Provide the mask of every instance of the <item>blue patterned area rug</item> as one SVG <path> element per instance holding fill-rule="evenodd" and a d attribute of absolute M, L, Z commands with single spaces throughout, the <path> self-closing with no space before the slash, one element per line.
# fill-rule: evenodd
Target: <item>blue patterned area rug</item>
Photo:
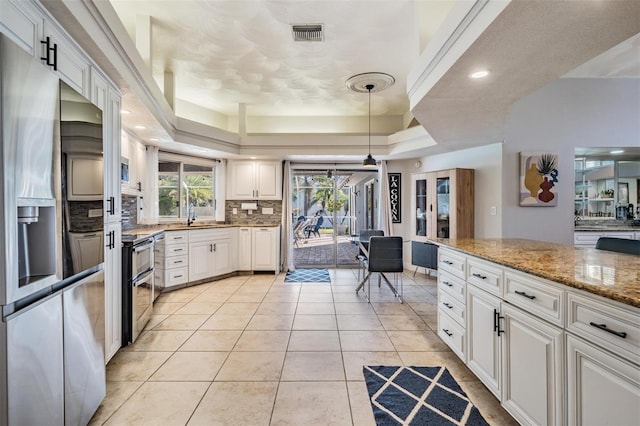
<path fill-rule="evenodd" d="M 445 367 L 408 367 L 386 366 L 364 366 L 363 371 L 376 423 L 378 426 L 397 425 L 439 425 L 456 425 L 483 426 L 488 424 Z"/>
<path fill-rule="evenodd" d="M 287 272 L 285 279 L 285 282 L 330 282 L 330 278 L 329 273 L 327 269 L 298 269 L 294 271 Z"/>

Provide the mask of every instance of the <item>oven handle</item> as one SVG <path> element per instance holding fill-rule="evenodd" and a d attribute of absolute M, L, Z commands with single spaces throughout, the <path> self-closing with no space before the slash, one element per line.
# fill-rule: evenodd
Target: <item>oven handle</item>
<path fill-rule="evenodd" d="M 133 281 L 133 286 L 135 287 L 150 281 L 150 278 L 152 278 L 154 273 L 154 268 L 150 268 L 145 271 L 139 274 Z"/>
<path fill-rule="evenodd" d="M 149 248 L 154 245 L 154 240 L 155 239 L 151 238 L 140 243 L 135 245 L 133 249 L 134 252 L 138 252 Z"/>

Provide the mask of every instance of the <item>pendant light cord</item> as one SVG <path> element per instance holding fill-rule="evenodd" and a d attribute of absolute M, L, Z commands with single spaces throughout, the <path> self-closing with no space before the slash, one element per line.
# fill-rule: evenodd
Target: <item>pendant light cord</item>
<path fill-rule="evenodd" d="M 368 118 L 368 151 L 369 157 L 371 154 L 371 102 L 371 91 L 374 87 L 374 85 L 372 84 L 368 84 L 365 86 L 368 91 L 368 113 L 369 111 Z"/>

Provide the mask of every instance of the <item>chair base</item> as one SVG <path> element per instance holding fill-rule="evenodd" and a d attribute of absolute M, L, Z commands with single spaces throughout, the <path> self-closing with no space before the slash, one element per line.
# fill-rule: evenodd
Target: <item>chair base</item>
<path fill-rule="evenodd" d="M 381 286 L 381 280 L 384 279 L 385 283 L 391 290 L 396 298 L 403 304 L 403 282 L 402 273 L 400 273 L 400 292 L 393 286 L 384 273 L 379 272 L 379 280 L 378 285 Z M 369 271 L 365 278 L 361 281 L 356 289 L 356 294 L 362 289 L 368 302 L 370 303 L 370 296 L 371 276 L 374 272 Z M 364 285 L 368 283 L 368 291 L 364 291 Z M 396 273 L 394 273 L 394 277 L 397 277 Z"/>

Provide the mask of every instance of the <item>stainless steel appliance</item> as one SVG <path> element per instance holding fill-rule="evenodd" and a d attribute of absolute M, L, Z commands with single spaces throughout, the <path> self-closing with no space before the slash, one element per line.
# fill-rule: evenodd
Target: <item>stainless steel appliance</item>
<path fill-rule="evenodd" d="M 131 232 L 123 235 L 122 268 L 123 273 L 122 280 L 123 289 L 122 293 L 123 307 L 122 312 L 123 346 L 134 342 L 149 321 L 153 308 L 154 294 L 154 255 L 155 239 L 153 233 L 141 231 L 139 233 Z"/>
<path fill-rule="evenodd" d="M 66 191 L 68 172 L 65 159 L 68 150 L 95 150 L 98 156 L 102 151 L 100 112 L 85 99 L 59 82 L 56 76 L 3 35 L 0 35 L 0 84 L 2 121 L 0 147 L 0 198 L 3 204 L 0 216 L 0 424 L 26 424 L 68 425 L 87 424 L 105 395 L 104 342 L 104 273 L 101 253 L 85 260 L 80 268 L 75 268 L 68 233 L 88 226 L 82 207 L 69 202 Z M 68 102 L 73 102 L 74 121 L 83 116 L 89 117 L 99 129 L 99 137 L 89 141 L 77 134 L 68 146 L 60 136 L 67 124 Z M 98 222 L 91 231 L 102 234 L 102 221 Z"/>

